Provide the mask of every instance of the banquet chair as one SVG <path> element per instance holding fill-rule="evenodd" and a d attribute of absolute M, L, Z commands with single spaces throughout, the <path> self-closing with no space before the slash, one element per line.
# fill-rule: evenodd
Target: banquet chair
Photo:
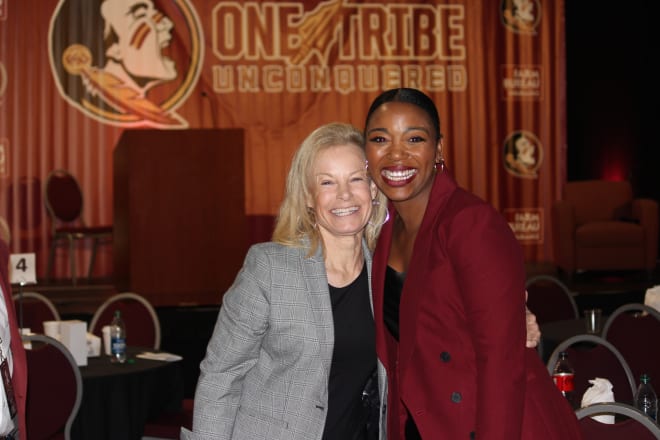
<path fill-rule="evenodd" d="M 603 329 L 603 337 L 618 348 L 628 363 L 636 379 L 643 373 L 649 374 L 657 389 L 660 382 L 660 352 L 655 345 L 660 338 L 660 312 L 652 307 L 639 303 L 630 303 L 618 307 L 606 320 Z"/>
<path fill-rule="evenodd" d="M 91 333 L 102 338 L 102 327 L 111 323 L 115 310 L 120 310 L 126 327 L 126 335 L 127 345 L 152 348 L 158 350 L 161 342 L 161 328 L 160 321 L 151 303 L 141 295 L 131 292 L 125 292 L 113 295 L 100 305 L 93 315 L 89 327 Z"/>
<path fill-rule="evenodd" d="M 17 320 L 20 328 L 29 328 L 33 333 L 44 334 L 43 321 L 60 321 L 61 317 L 56 307 L 50 299 L 40 293 L 28 291 L 30 292 L 14 293 L 13 299 L 17 316 Z"/>
<path fill-rule="evenodd" d="M 576 416 L 583 436 L 583 440 L 619 440 L 624 439 L 633 440 L 656 440 L 660 439 L 660 427 L 650 418 L 634 407 L 625 403 L 613 402 L 608 403 L 601 403 L 595 404 L 576 410 Z M 612 424 L 604 423 L 591 418 L 596 415 L 615 415 L 615 423 Z"/>
<path fill-rule="evenodd" d="M 574 383 L 577 403 L 580 402 L 585 392 L 591 385 L 588 381 L 597 378 L 608 379 L 613 386 L 615 401 L 619 402 L 632 403 L 634 394 L 636 390 L 636 383 L 633 375 L 625 359 L 615 347 L 603 338 L 595 335 L 584 334 L 571 337 L 560 343 L 552 353 L 547 363 L 547 369 L 551 376 L 560 352 L 564 351 L 568 353 L 568 360 L 575 371 Z"/>
<path fill-rule="evenodd" d="M 23 342 L 32 345 L 26 351 L 28 378 L 26 406 L 26 420 L 27 438 L 31 440 L 60 439 L 69 440 L 71 436 L 71 428 L 80 407 L 83 392 L 81 374 L 75 360 L 67 348 L 57 340 L 44 335 L 22 335 Z"/>
<path fill-rule="evenodd" d="M 528 293 L 527 306 L 536 316 L 537 321 L 539 325 L 549 322 L 574 319 L 579 319 L 578 308 L 573 294 L 563 282 L 557 277 L 550 275 L 537 275 L 530 278 L 526 281 L 526 289 Z"/>
<path fill-rule="evenodd" d="M 113 225 L 87 226 L 82 218 L 83 208 L 83 194 L 80 186 L 75 177 L 65 170 L 57 169 L 50 172 L 46 181 L 44 195 L 46 209 L 51 221 L 51 242 L 47 270 L 47 276 L 51 278 L 54 265 L 56 249 L 61 246 L 68 246 L 68 253 L 71 279 L 73 285 L 77 285 L 77 275 L 75 261 L 75 243 L 82 241 L 91 241 L 92 245 L 91 254 L 87 276 L 91 278 L 93 271 L 97 250 L 100 245 L 111 243 L 113 235 Z"/>

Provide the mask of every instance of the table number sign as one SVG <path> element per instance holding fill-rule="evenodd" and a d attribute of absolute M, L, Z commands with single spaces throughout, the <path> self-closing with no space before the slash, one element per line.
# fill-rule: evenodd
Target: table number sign
<path fill-rule="evenodd" d="M 10 254 L 10 283 L 23 285 L 28 284 L 36 284 L 35 255 L 34 253 L 23 253 L 19 254 Z"/>

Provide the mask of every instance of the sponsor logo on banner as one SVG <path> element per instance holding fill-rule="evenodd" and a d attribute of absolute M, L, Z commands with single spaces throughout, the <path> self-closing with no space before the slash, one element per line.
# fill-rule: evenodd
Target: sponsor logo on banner
<path fill-rule="evenodd" d="M 541 19 L 541 5 L 539 0 L 502 0 L 500 11 L 502 22 L 506 28 L 515 33 L 530 35 L 536 35 L 538 26 Z"/>
<path fill-rule="evenodd" d="M 0 0 L 0 20 L 4 21 L 7 17 L 7 6 L 8 0 Z"/>
<path fill-rule="evenodd" d="M 51 69 L 59 91 L 63 98 L 88 116 L 101 122 L 124 127 L 148 126 L 162 128 L 185 128 L 189 123 L 174 111 L 182 104 L 192 91 L 199 77 L 203 60 L 203 32 L 196 12 L 188 0 L 163 0 L 156 2 L 149 0 L 60 0 L 51 19 L 49 31 L 49 52 Z"/>
<path fill-rule="evenodd" d="M 543 208 L 520 208 L 512 209 L 504 209 L 504 215 L 516 238 L 523 244 L 542 244 L 544 240 L 544 221 Z"/>
<path fill-rule="evenodd" d="M 467 88 L 465 6 L 457 4 L 360 2 L 334 0 L 320 2 L 308 11 L 304 7 L 310 2 L 290 2 L 218 1 L 212 11 L 210 41 L 215 64 L 211 65 L 213 90 L 217 93 L 329 93 L 373 92 L 403 86 L 422 88 L 428 92 L 464 92 Z"/>
<path fill-rule="evenodd" d="M 541 66 L 535 65 L 504 65 L 500 68 L 502 81 L 502 100 L 528 99 L 538 101 L 543 100 L 543 86 Z"/>
<path fill-rule="evenodd" d="M 5 66 L 3 62 L 0 62 L 0 103 L 1 105 L 4 100 L 5 92 L 6 92 L 7 82 L 7 74 Z"/>
<path fill-rule="evenodd" d="M 543 155 L 543 150 L 542 145 L 538 138 L 531 132 L 522 130 L 513 132 L 505 139 L 503 147 L 503 161 L 505 169 L 511 174 L 517 177 L 535 179 L 539 177 L 537 171 L 542 163 Z"/>
<path fill-rule="evenodd" d="M 9 159 L 8 154 L 9 144 L 8 139 L 4 138 L 0 138 L 0 178 L 4 178 L 9 177 Z"/>

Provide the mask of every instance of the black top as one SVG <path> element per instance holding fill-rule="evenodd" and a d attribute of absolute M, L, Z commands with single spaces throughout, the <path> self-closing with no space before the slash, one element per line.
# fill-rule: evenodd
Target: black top
<path fill-rule="evenodd" d="M 386 269 L 384 292 L 384 303 L 383 310 L 384 322 L 387 328 L 394 338 L 399 342 L 399 317 L 400 303 L 404 282 L 406 277 L 405 273 L 398 272 L 388 265 Z M 409 411 L 404 430 L 404 436 L 405 440 L 421 440 L 421 436 Z"/>
<path fill-rule="evenodd" d="M 328 410 L 323 437 L 324 440 L 342 440 L 362 438 L 355 434 L 364 430 L 364 411 L 362 403 L 362 392 L 368 378 L 376 367 L 375 332 L 373 316 L 370 303 L 366 263 L 359 276 L 350 285 L 340 288 L 329 286 L 334 322 L 334 346 L 328 388 Z"/>
<path fill-rule="evenodd" d="M 384 291 L 384 306 L 383 310 L 384 322 L 387 328 L 395 339 L 399 341 L 399 311 L 401 295 L 405 278 L 405 273 L 401 273 L 396 271 L 388 265 L 386 268 Z"/>

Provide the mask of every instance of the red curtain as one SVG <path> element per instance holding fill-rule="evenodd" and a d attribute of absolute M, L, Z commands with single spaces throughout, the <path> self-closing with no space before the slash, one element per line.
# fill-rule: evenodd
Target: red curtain
<path fill-rule="evenodd" d="M 85 198 L 83 217 L 88 224 L 113 223 L 113 150 L 123 129 L 158 128 L 165 130 L 211 127 L 245 129 L 245 212 L 250 215 L 274 215 L 281 200 L 291 154 L 305 136 L 318 125 L 338 119 L 362 127 L 370 101 L 384 89 L 405 86 L 420 88 L 432 96 L 439 108 L 445 143 L 445 159 L 460 183 L 497 207 L 507 218 L 524 247 L 528 261 L 552 261 L 549 221 L 550 207 L 566 178 L 564 2 L 460 0 L 372 2 L 326 1 L 279 2 L 200 0 L 153 0 L 153 6 L 122 11 L 123 0 L 0 0 L 0 215 L 6 217 L 13 233 L 12 252 L 36 252 L 38 275 L 44 276 L 51 224 L 44 207 L 43 186 L 50 170 L 65 167 L 79 179 Z M 111 272 L 111 250 L 100 250 L 96 274 Z M 58 253 L 55 276 L 67 276 L 67 257 Z M 81 249 L 78 259 L 83 268 L 90 249 Z"/>

